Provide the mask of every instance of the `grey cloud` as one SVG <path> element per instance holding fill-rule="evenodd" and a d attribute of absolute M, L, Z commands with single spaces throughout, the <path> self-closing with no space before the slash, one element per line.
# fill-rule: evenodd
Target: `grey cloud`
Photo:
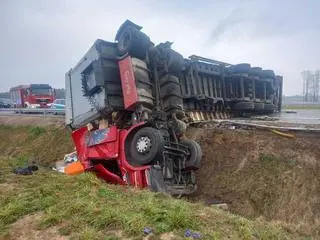
<path fill-rule="evenodd" d="M 168 1 L 146 0 L 117 2 L 113 1 L 99 0 L 90 1 L 62 0 L 53 1 L 35 0 L 22 1 L 16 0 L 1 0 L 0 5 L 0 51 L 1 55 L 0 64 L 2 75 L 0 82 L 0 91 L 6 91 L 13 85 L 25 83 L 49 83 L 55 87 L 64 87 L 64 73 L 74 65 L 90 46 L 96 38 L 100 38 L 112 41 L 119 25 L 126 19 L 130 19 L 145 27 L 144 30 L 156 43 L 168 40 L 174 42 L 173 48 L 185 54 L 196 54 L 216 58 L 223 61 L 228 59 L 233 63 L 248 61 L 255 65 L 262 64 L 270 68 L 275 68 L 289 78 L 290 84 L 285 85 L 286 94 L 294 94 L 300 91 L 300 66 L 303 62 L 303 68 L 316 68 L 319 53 L 318 42 L 320 34 L 316 29 L 320 29 L 320 18 L 317 12 L 320 6 L 320 1 L 300 1 L 250 0 L 244 1 L 236 0 Z"/>
<path fill-rule="evenodd" d="M 297 1 L 299 0 L 291 1 L 286 0 L 280 1 L 271 0 L 267 1 L 251 0 L 253 1 L 248 1 L 242 2 L 235 8 L 231 12 L 228 16 L 222 19 L 216 24 L 211 33 L 209 41 L 213 41 L 213 45 L 224 33 L 235 31 L 235 26 L 237 25 L 244 30 L 236 32 L 235 40 L 241 35 L 249 33 L 252 38 L 260 38 L 284 36 L 290 36 L 309 31 L 318 31 L 320 28 L 320 17 L 317 17 L 317 10 L 320 9 L 320 1 Z"/>

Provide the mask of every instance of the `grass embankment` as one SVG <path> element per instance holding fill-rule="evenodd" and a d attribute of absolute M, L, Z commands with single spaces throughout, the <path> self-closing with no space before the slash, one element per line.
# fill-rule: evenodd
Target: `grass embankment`
<path fill-rule="evenodd" d="M 84 174 L 72 177 L 57 173 L 45 167 L 41 167 L 34 175 L 26 176 L 12 174 L 12 168 L 24 164 L 33 159 L 46 166 L 53 162 L 62 158 L 63 154 L 72 150 L 72 145 L 68 137 L 68 133 L 61 129 L 32 127 L 14 127 L 0 126 L 0 149 L 1 153 L 0 162 L 1 169 L 0 180 L 0 238 L 8 239 L 125 239 L 124 236 L 142 240 L 144 227 L 149 227 L 153 229 L 154 234 L 150 239 L 182 239 L 185 229 L 189 228 L 202 233 L 202 239 L 308 239 L 302 236 L 284 229 L 282 224 L 269 223 L 261 219 L 251 221 L 215 208 L 171 198 L 166 196 L 145 191 L 141 191 L 126 187 L 105 184 L 91 174 Z"/>
<path fill-rule="evenodd" d="M 283 109 L 286 110 L 320 110 L 320 104 L 309 104 L 293 105 L 289 104 L 287 105 L 283 105 Z"/>

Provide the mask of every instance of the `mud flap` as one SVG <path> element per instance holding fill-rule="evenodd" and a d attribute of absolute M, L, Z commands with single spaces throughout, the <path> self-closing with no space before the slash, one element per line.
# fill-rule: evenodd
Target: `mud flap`
<path fill-rule="evenodd" d="M 148 176 L 147 176 L 149 188 L 151 191 L 158 192 L 166 192 L 166 189 L 164 184 L 164 180 L 161 167 L 158 165 L 154 165 L 152 166 L 151 167 L 149 171 L 148 169 Z"/>

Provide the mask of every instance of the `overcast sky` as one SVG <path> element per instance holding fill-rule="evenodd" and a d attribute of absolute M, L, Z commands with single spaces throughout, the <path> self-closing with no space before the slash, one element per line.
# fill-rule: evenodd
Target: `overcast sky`
<path fill-rule="evenodd" d="M 143 31 L 148 34 L 153 42 L 170 41 L 174 42 L 173 48 L 187 57 L 193 54 L 235 64 L 245 62 L 268 69 L 273 69 L 276 73 L 284 76 L 284 95 L 302 94 L 301 71 L 307 69 L 311 70 L 320 69 L 320 0 L 249 0 L 245 1 L 229 0 L 207 0 L 202 1 L 172 0 L 162 1 L 158 0 L 122 1 L 94 0 L 88 1 L 74 0 L 0 0 L 0 68 L 1 72 L 0 91 L 7 91 L 12 85 L 34 83 L 49 83 L 56 88 L 63 88 L 65 72 L 75 65 L 97 38 L 113 41 L 118 27 L 128 18 L 143 27 Z"/>

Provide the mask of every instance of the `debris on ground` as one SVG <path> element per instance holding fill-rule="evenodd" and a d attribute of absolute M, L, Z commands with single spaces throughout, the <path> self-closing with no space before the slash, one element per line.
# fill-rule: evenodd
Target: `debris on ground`
<path fill-rule="evenodd" d="M 190 238 L 195 239 L 199 239 L 201 238 L 201 234 L 197 232 L 193 232 L 189 229 L 186 229 L 184 236 L 188 238 L 192 237 Z"/>
<path fill-rule="evenodd" d="M 224 203 L 221 203 L 217 204 L 213 204 L 212 206 L 223 210 L 228 211 L 229 209 L 228 204 Z"/>
<path fill-rule="evenodd" d="M 36 165 L 29 165 L 25 167 L 18 167 L 13 170 L 13 173 L 20 175 L 32 175 L 34 171 L 37 171 L 38 170 L 38 166 Z"/>
<path fill-rule="evenodd" d="M 225 129 L 236 130 L 234 129 L 250 130 L 255 129 L 253 130 L 264 129 L 268 130 L 272 129 L 284 131 L 305 132 L 307 132 L 320 133 L 320 125 L 296 124 L 284 123 L 276 121 L 263 121 L 263 124 L 261 121 L 257 120 L 239 120 L 236 119 L 232 120 L 215 120 L 215 122 L 206 124 L 205 127 L 211 129 Z M 199 126 L 202 127 L 202 125 Z"/>
<path fill-rule="evenodd" d="M 295 135 L 287 133 L 282 132 L 274 129 L 270 129 L 270 131 L 280 136 L 286 137 L 289 138 L 295 138 Z"/>
<path fill-rule="evenodd" d="M 287 110 L 285 111 L 284 112 L 284 113 L 291 114 L 296 114 L 297 112 L 298 111 Z"/>
<path fill-rule="evenodd" d="M 68 154 L 65 154 L 64 159 L 60 161 L 57 161 L 55 165 L 52 169 L 58 172 L 65 173 L 65 168 L 72 163 L 77 162 L 78 160 L 78 156 L 76 151 L 73 152 Z"/>
<path fill-rule="evenodd" d="M 70 163 L 78 161 L 78 156 L 76 151 L 73 152 L 68 154 L 67 153 L 64 157 L 64 162 L 66 163 Z"/>
<path fill-rule="evenodd" d="M 148 227 L 145 227 L 143 232 L 145 233 L 143 234 L 147 234 L 147 235 L 151 233 L 152 233 L 152 229 Z"/>
<path fill-rule="evenodd" d="M 66 165 L 64 161 L 63 160 L 61 161 L 57 161 L 55 165 L 56 166 L 52 168 L 53 170 L 61 173 L 64 173 L 64 170 Z"/>
<path fill-rule="evenodd" d="M 85 170 L 83 164 L 79 161 L 77 161 L 75 162 L 70 163 L 65 167 L 64 172 L 65 174 L 70 175 L 77 175 L 83 173 Z"/>
<path fill-rule="evenodd" d="M 264 116 L 254 116 L 250 117 L 251 120 L 255 120 L 266 121 L 275 121 L 279 120 L 279 118 L 271 117 L 267 115 L 262 115 Z"/>

